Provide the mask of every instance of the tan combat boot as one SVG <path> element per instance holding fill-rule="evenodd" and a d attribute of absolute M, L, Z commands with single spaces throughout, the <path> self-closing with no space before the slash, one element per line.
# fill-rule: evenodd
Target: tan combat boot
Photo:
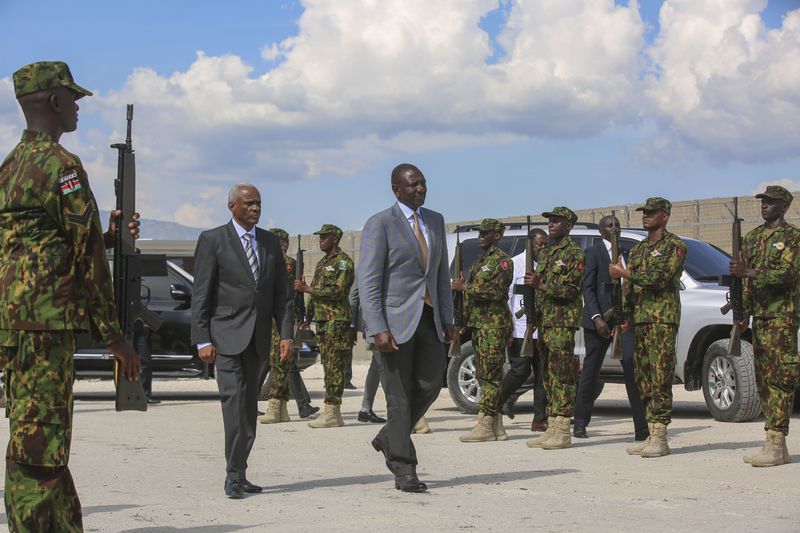
<path fill-rule="evenodd" d="M 743 461 L 748 464 L 751 464 L 753 459 L 763 453 L 769 442 L 768 436 L 765 433 L 765 441 L 761 448 L 747 455 L 743 456 Z M 787 453 L 788 455 L 788 450 Z"/>
<path fill-rule="evenodd" d="M 547 450 L 568 448 L 571 446 L 570 419 L 566 417 L 559 416 L 555 418 L 555 423 L 556 429 L 548 440 L 544 441 L 541 445 L 541 448 Z"/>
<path fill-rule="evenodd" d="M 660 423 L 654 423 L 651 432 L 650 444 L 643 449 L 640 454 L 641 457 L 650 458 L 660 457 L 669 455 L 670 451 L 667 441 L 667 426 Z"/>
<path fill-rule="evenodd" d="M 493 431 L 497 441 L 508 441 L 508 436 L 503 425 L 503 415 L 498 412 L 494 417 Z"/>
<path fill-rule="evenodd" d="M 782 432 L 771 430 L 767 430 L 767 439 L 762 450 L 753 457 L 751 461 L 752 466 L 757 467 L 765 467 L 782 465 L 788 463 L 788 447 L 786 449 L 785 436 Z"/>
<path fill-rule="evenodd" d="M 432 431 L 427 422 L 424 416 L 419 419 L 416 423 L 413 428 L 412 433 L 417 434 L 427 434 L 432 432 Z"/>
<path fill-rule="evenodd" d="M 536 448 L 540 447 L 546 441 L 550 439 L 553 434 L 556 430 L 555 421 L 555 417 L 548 417 L 548 422 L 547 420 L 548 428 L 541 435 L 535 438 L 526 441 L 526 445 L 531 448 Z"/>
<path fill-rule="evenodd" d="M 289 403 L 285 400 L 280 400 L 280 422 L 288 422 L 291 420 L 288 413 L 288 409 L 287 404 Z"/>
<path fill-rule="evenodd" d="M 280 409 L 280 399 L 268 399 L 268 406 L 266 414 L 262 416 L 258 419 L 260 423 L 265 424 L 270 424 L 277 423 L 281 421 Z"/>
<path fill-rule="evenodd" d="M 478 442 L 488 442 L 496 440 L 494 432 L 494 418 L 481 413 L 477 423 L 470 432 L 459 437 L 460 441 L 465 443 Z"/>
<path fill-rule="evenodd" d="M 653 428 L 654 423 L 648 423 L 648 427 L 650 435 L 643 441 L 635 442 L 633 446 L 627 448 L 626 451 L 629 455 L 641 455 L 641 452 L 650 444 L 654 429 Z"/>
<path fill-rule="evenodd" d="M 345 425 L 345 423 L 343 418 L 341 414 L 341 405 L 336 405 L 335 408 L 335 413 L 337 420 L 338 426 L 341 427 Z"/>
<path fill-rule="evenodd" d="M 312 428 L 326 428 L 339 427 L 339 423 L 336 410 L 338 406 L 329 404 L 325 404 L 322 414 L 314 420 L 308 423 L 308 426 Z"/>

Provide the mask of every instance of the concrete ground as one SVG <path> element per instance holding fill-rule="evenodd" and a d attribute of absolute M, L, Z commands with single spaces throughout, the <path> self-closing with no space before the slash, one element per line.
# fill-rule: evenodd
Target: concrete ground
<path fill-rule="evenodd" d="M 709 417 L 700 393 L 675 388 L 675 413 L 669 436 L 673 455 L 658 459 L 643 459 L 625 454 L 632 430 L 622 385 L 609 384 L 598 402 L 587 440 L 574 440 L 572 449 L 551 451 L 526 448 L 531 417 L 529 396 L 519 405 L 525 411 L 507 423 L 510 441 L 462 445 L 457 437 L 472 426 L 474 419 L 457 411 L 445 389 L 427 416 L 434 433 L 414 437 L 420 459 L 419 476 L 430 486 L 428 494 L 406 494 L 396 491 L 380 456 L 368 445 L 378 426 L 356 422 L 367 365 L 359 361 L 354 364 L 356 391 L 346 391 L 343 409 L 347 427 L 314 431 L 296 417 L 296 405 L 290 404 L 291 423 L 259 427 L 247 478 L 266 487 L 264 493 L 239 500 L 225 499 L 222 419 L 214 381 L 187 380 L 155 381 L 155 395 L 164 402 L 146 412 L 114 412 L 112 386 L 109 381 L 78 381 L 71 468 L 83 505 L 86 532 L 178 532 L 222 533 L 240 531 L 532 531 L 800 531 L 800 430 L 789 437 L 793 463 L 784 467 L 758 469 L 742 463 L 741 455 L 763 443 L 763 421 L 739 424 L 718 423 Z M 322 405 L 321 365 L 315 365 L 303 373 L 315 405 Z M 375 410 L 385 414 L 385 404 L 380 390 Z M 0 434 L 7 440 L 7 420 L 1 419 Z"/>

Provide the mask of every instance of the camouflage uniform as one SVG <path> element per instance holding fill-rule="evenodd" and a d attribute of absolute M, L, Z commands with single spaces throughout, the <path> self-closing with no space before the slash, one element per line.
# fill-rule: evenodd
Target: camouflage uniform
<path fill-rule="evenodd" d="M 785 222 L 774 229 L 769 229 L 762 225 L 749 232 L 743 241 L 742 249 L 745 257 L 745 263 L 757 272 L 756 279 L 744 279 L 744 301 L 746 314 L 752 317 L 753 345 L 756 379 L 765 419 L 765 429 L 788 434 L 789 421 L 793 406 L 795 386 L 800 378 L 800 357 L 798 353 L 797 338 L 798 320 L 797 289 L 800 276 L 798 271 L 800 259 L 800 230 Z M 791 203 L 791 195 L 783 189 L 787 201 Z M 766 194 L 772 194 L 769 187 Z"/>
<path fill-rule="evenodd" d="M 680 238 L 664 229 L 661 237 L 652 244 L 647 238 L 636 244 L 629 253 L 628 268 L 631 274 L 629 282 L 624 284 L 626 317 L 633 326 L 634 344 L 634 364 L 637 386 L 643 402 L 648 423 L 669 424 L 671 420 L 672 400 L 672 387 L 676 362 L 675 343 L 680 317 L 681 304 L 679 294 L 680 282 L 687 251 L 686 246 Z M 669 214 L 672 204 L 663 198 L 648 198 L 646 205 L 636 210 L 664 210 Z"/>
<path fill-rule="evenodd" d="M 10 531 L 82 531 L 81 507 L 68 466 L 72 428 L 75 331 L 90 330 L 105 346 L 122 338 L 115 311 L 112 284 L 97 206 L 80 160 L 43 132 L 24 130 L 21 141 L 0 166 L 0 356 L 8 400 L 9 440 L 6 457 L 5 502 Z M 13 75 L 17 97 L 53 87 L 67 87 L 80 94 L 92 94 L 75 86 L 66 64 L 57 62 L 44 62 L 27 66 Z"/>
<path fill-rule="evenodd" d="M 539 326 L 538 347 L 544 372 L 544 383 L 548 402 L 548 417 L 572 417 L 576 390 L 576 357 L 574 353 L 575 331 L 580 327 L 583 306 L 582 297 L 583 273 L 585 256 L 582 249 L 567 236 L 560 241 L 547 246 L 541 250 L 536 270 L 540 279 L 546 286 L 546 291 L 537 295 L 537 321 Z M 566 207 L 556 207 L 553 211 L 541 214 L 546 218 L 554 216 L 566 218 L 574 223 L 578 217 Z"/>
<path fill-rule="evenodd" d="M 279 327 L 274 322 L 272 332 L 272 349 L 270 357 L 270 363 L 271 383 L 269 393 L 269 399 L 279 399 L 287 402 L 289 398 L 289 374 L 292 364 L 292 360 L 280 361 L 280 342 Z M 291 298 L 295 293 L 294 282 L 297 278 L 296 267 L 296 260 L 288 256 L 284 256 L 287 273 L 287 294 Z M 277 228 L 273 228 L 269 230 L 280 239 L 288 239 L 288 233 L 284 230 Z"/>
<path fill-rule="evenodd" d="M 325 389 L 325 404 L 340 406 L 344 388 L 344 375 L 347 353 L 352 346 L 351 313 L 348 297 L 350 289 L 354 281 L 354 265 L 352 259 L 338 247 L 331 255 L 327 255 L 318 262 L 311 286 L 313 290 L 307 312 L 309 316 L 315 318 L 324 373 Z M 314 235 L 335 234 L 342 235 L 342 230 L 332 224 L 326 224 Z"/>
<path fill-rule="evenodd" d="M 509 287 L 513 278 L 513 263 L 509 256 L 494 244 L 470 265 L 465 294 L 465 314 L 467 327 L 472 328 L 472 336 L 476 365 L 476 377 L 480 386 L 481 395 L 478 405 L 480 412 L 493 417 L 498 413 L 500 389 L 503 375 L 503 366 L 505 359 L 505 350 L 513 325 L 510 310 L 507 303 Z M 480 231 L 503 230 L 502 223 L 493 219 L 484 219 L 479 227 Z"/>

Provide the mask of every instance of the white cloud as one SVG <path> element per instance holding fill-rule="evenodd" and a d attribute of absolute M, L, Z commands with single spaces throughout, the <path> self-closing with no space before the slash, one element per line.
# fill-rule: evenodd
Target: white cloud
<path fill-rule="evenodd" d="M 785 188 L 790 191 L 800 191 L 800 181 L 796 180 L 788 179 L 778 179 L 776 180 L 772 180 L 764 181 L 760 183 L 753 189 L 752 194 L 755 195 L 764 192 L 767 186 L 772 185 L 779 185 Z"/>
<path fill-rule="evenodd" d="M 653 114 L 672 143 L 680 143 L 719 160 L 764 161 L 793 157 L 800 153 L 800 55 L 800 10 L 788 12 L 780 29 L 767 29 L 758 13 L 766 7 L 766 0 L 727 0 L 723 1 L 665 0 L 660 13 L 660 34 L 650 50 L 654 71 L 648 81 L 647 95 L 654 108 Z"/>
<path fill-rule="evenodd" d="M 183 203 L 175 210 L 174 221 L 190 227 L 202 228 L 206 228 L 217 225 L 215 219 L 211 216 L 210 211 L 207 205 L 200 205 L 189 203 Z"/>

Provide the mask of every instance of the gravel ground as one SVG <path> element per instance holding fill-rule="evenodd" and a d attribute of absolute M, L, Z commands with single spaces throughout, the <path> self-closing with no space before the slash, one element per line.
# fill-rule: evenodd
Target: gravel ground
<path fill-rule="evenodd" d="M 71 468 L 83 505 L 86 532 L 186 532 L 217 533 L 244 531 L 427 531 L 641 531 L 645 530 L 710 531 L 800 531 L 800 440 L 795 433 L 788 438 L 793 464 L 777 468 L 757 469 L 743 463 L 740 456 L 763 442 L 763 421 L 738 424 L 718 423 L 709 417 L 700 393 L 675 388 L 675 414 L 670 430 L 671 456 L 658 459 L 631 457 L 623 451 L 633 433 L 622 385 L 608 384 L 597 405 L 587 440 L 575 440 L 572 449 L 553 451 L 528 449 L 531 397 L 520 404 L 524 411 L 506 425 L 510 441 L 462 445 L 457 436 L 471 427 L 475 419 L 459 413 L 444 389 L 428 415 L 433 434 L 414 436 L 420 458 L 419 475 L 429 486 L 428 494 L 406 494 L 396 491 L 380 456 L 368 445 L 378 426 L 356 422 L 367 363 L 354 363 L 356 391 L 347 391 L 343 407 L 346 427 L 314 431 L 296 417 L 296 405 L 290 404 L 291 423 L 259 427 L 247 478 L 266 487 L 264 493 L 236 501 L 225 498 L 222 420 L 214 380 L 156 380 L 154 388 L 162 403 L 145 412 L 114 412 L 112 383 L 105 380 L 78 381 Z M 315 405 L 322 405 L 322 378 L 320 364 L 303 372 Z M 384 399 L 379 391 L 375 411 L 385 413 Z M 7 420 L 1 420 L 0 433 L 7 439 Z"/>

